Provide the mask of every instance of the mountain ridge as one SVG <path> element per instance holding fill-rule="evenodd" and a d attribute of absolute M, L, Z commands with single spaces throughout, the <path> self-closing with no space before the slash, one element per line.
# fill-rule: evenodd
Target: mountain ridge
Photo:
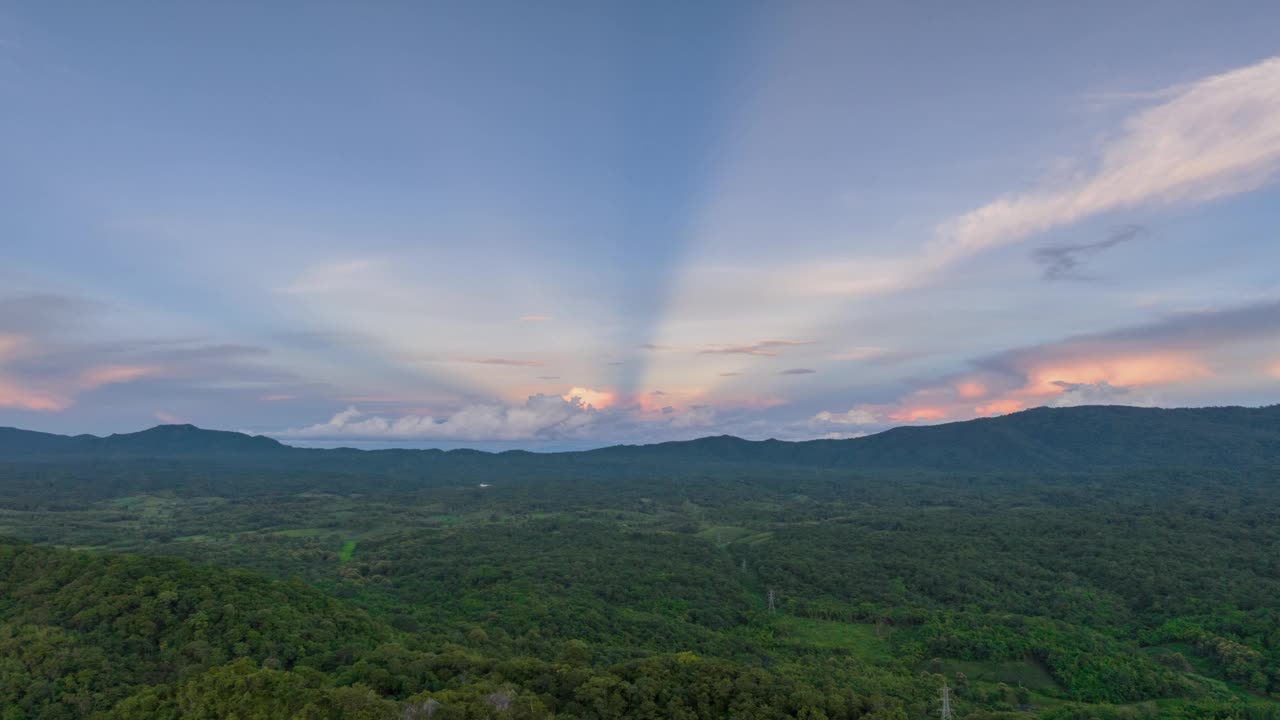
<path fill-rule="evenodd" d="M 24 459 L 66 456 L 151 457 L 216 455 L 242 457 L 327 457 L 355 461 L 364 458 L 469 462 L 527 462 L 581 460 L 612 462 L 656 461 L 804 465 L 876 469 L 893 468 L 933 468 L 953 470 L 1043 469 L 1058 470 L 1104 466 L 1148 465 L 1241 466 L 1280 464 L 1280 405 L 1164 409 L 1123 406 L 1082 406 L 1070 408 L 1037 408 L 1001 416 L 925 426 L 902 426 L 859 438 L 786 441 L 773 439 L 756 441 L 725 435 L 643 445 L 615 445 L 591 450 L 550 453 L 511 451 L 378 449 L 374 450 L 297 448 L 265 436 L 198 428 L 193 425 L 161 425 L 134 433 L 66 436 L 12 428 L 0 428 L 0 459 Z"/>

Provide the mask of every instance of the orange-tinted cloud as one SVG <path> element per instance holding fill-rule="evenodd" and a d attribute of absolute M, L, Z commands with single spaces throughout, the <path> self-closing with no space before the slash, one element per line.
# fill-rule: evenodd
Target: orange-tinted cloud
<path fill-rule="evenodd" d="M 1023 401 L 1012 398 L 1005 398 L 1007 399 L 996 400 L 990 403 L 973 408 L 974 415 L 985 416 L 1003 415 L 1017 412 L 1027 408 Z"/>
<path fill-rule="evenodd" d="M 943 420 L 949 417 L 948 409 L 941 407 L 911 407 L 907 408 L 900 408 L 888 414 L 888 418 L 896 422 L 927 422 Z"/>
<path fill-rule="evenodd" d="M 62 410 L 70 406 L 71 402 L 69 398 L 49 393 L 27 389 L 6 381 L 0 378 L 0 407 L 6 407 L 40 411 L 57 411 Z"/>
<path fill-rule="evenodd" d="M 110 384 L 125 383 L 158 373 L 160 369 L 154 366 L 138 365 L 104 365 L 87 369 L 81 372 L 79 379 L 79 388 L 87 390 Z"/>
<path fill-rule="evenodd" d="M 956 392 L 961 398 L 968 399 L 974 399 L 982 397 L 987 394 L 988 390 L 985 384 L 975 380 L 964 380 L 955 385 Z"/>
<path fill-rule="evenodd" d="M 573 387 L 561 397 L 567 402 L 577 397 L 583 404 L 599 409 L 603 409 L 614 405 L 616 401 L 616 394 L 610 391 L 592 389 L 580 387 Z"/>
<path fill-rule="evenodd" d="M 1032 368 L 1029 372 L 1025 392 L 1032 395 L 1051 396 L 1060 394 L 1063 388 L 1055 383 L 1094 384 L 1103 382 L 1120 387 L 1167 384 L 1210 377 L 1214 374 L 1203 362 L 1188 353 L 1155 353 L 1149 354 L 1070 360 Z"/>

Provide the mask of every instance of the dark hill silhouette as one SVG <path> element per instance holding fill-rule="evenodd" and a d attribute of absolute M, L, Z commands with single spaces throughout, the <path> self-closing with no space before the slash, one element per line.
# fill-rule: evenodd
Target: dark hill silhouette
<path fill-rule="evenodd" d="M 258 452 L 288 450 L 286 446 L 270 438 L 234 432 L 202 429 L 189 424 L 179 425 L 162 425 L 138 432 L 100 437 L 89 435 L 67 436 L 23 430 L 15 428 L 0 428 L 0 457 L 95 454 L 148 456 L 152 455 Z"/>
<path fill-rule="evenodd" d="M 852 469 L 922 469 L 968 471 L 1070 471 L 1109 467 L 1163 466 L 1244 467 L 1280 464 L 1280 406 L 1164 409 L 1117 406 L 1087 406 L 1071 408 L 1038 408 L 1000 417 L 920 427 L 900 427 L 863 438 L 790 442 L 774 440 L 750 441 L 728 435 L 650 445 L 619 445 L 590 451 L 542 454 L 523 452 L 493 454 L 470 450 L 322 450 L 293 448 L 266 437 L 196 428 L 190 425 L 166 425 L 131 434 L 64 436 L 0 427 L 0 459 L 15 460 L 71 456 L 110 457 L 208 456 L 302 463 L 320 462 L 346 467 L 421 467 L 444 472 L 452 466 L 505 468 L 544 464 L 646 464 L 699 463 L 838 467 Z"/>
<path fill-rule="evenodd" d="M 1066 470 L 1130 466 L 1198 466 L 1235 467 L 1280 464 L 1280 406 L 1166 409 L 1119 406 L 1084 406 L 1071 408 L 1039 408 L 999 417 L 919 427 L 900 427 L 858 439 L 793 442 L 775 441 L 751 442 L 728 436 L 646 446 L 616 446 L 587 453 L 629 459 L 713 460 L 723 462 L 772 463 L 878 469 L 919 468 L 950 470 Z"/>

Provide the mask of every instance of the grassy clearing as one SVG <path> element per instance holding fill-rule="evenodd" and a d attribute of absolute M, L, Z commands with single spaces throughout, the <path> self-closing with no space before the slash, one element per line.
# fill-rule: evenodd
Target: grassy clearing
<path fill-rule="evenodd" d="M 871 661 L 886 661 L 892 659 L 892 652 L 888 639 L 891 630 L 885 630 L 883 637 L 877 630 L 876 626 L 869 624 L 859 624 L 791 617 L 781 617 L 775 623 L 782 641 L 788 644 L 823 650 L 844 650 Z"/>
<path fill-rule="evenodd" d="M 344 543 L 338 555 L 340 563 L 345 564 L 351 561 L 357 546 L 357 542 L 354 540 L 347 540 Z"/>

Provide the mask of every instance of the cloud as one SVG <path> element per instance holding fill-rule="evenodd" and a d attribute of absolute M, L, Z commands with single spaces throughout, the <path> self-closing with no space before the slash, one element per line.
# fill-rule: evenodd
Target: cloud
<path fill-rule="evenodd" d="M 520 322 L 544 322 L 552 320 L 551 316 L 533 315 L 528 315 L 520 318 Z"/>
<path fill-rule="evenodd" d="M 1027 409 L 1027 404 L 1022 400 L 1015 398 L 1006 398 L 997 400 L 978 406 L 973 409 L 973 414 L 982 417 L 988 417 L 1005 415 Z"/>
<path fill-rule="evenodd" d="M 518 441 L 587 440 L 598 442 L 651 441 L 699 436 L 719 419 L 716 410 L 708 406 L 692 406 L 682 411 L 670 406 L 659 409 L 653 419 L 647 419 L 640 407 L 603 407 L 594 405 L 579 395 L 567 397 L 539 394 L 528 397 L 523 404 L 512 405 L 495 402 L 472 404 L 442 416 L 411 414 L 394 417 L 366 413 L 352 406 L 335 414 L 326 422 L 269 434 L 283 440 L 331 441 L 358 440 L 389 440 Z M 578 390 L 587 394 L 600 392 Z"/>
<path fill-rule="evenodd" d="M 700 350 L 698 354 L 739 354 L 774 357 L 778 355 L 777 349 L 785 347 L 809 345 L 814 341 L 797 341 L 770 339 L 751 344 L 741 345 L 712 345 Z"/>
<path fill-rule="evenodd" d="M 78 297 L 46 293 L 11 296 L 0 298 L 0 332 L 21 335 L 46 335 L 54 331 L 72 328 L 100 313 L 106 306 Z"/>
<path fill-rule="evenodd" d="M 838 360 L 860 361 L 876 359 L 886 355 L 888 351 L 884 348 L 871 346 L 865 346 L 861 347 L 853 347 L 839 353 L 831 354 L 832 358 Z"/>
<path fill-rule="evenodd" d="M 883 422 L 879 416 L 868 406 L 857 406 L 843 413 L 835 413 L 824 411 L 815 415 L 812 419 L 817 422 L 835 425 L 875 425 Z"/>
<path fill-rule="evenodd" d="M 678 429 L 701 428 L 708 428 L 715 424 L 717 417 L 717 412 L 709 406 L 694 406 L 670 420 L 670 427 Z"/>
<path fill-rule="evenodd" d="M 723 372 L 719 373 L 719 377 L 731 377 L 743 375 L 741 372 L 730 372 Z"/>
<path fill-rule="evenodd" d="M 581 387 L 573 387 L 561 397 L 567 402 L 580 402 L 589 407 L 600 409 L 606 408 L 616 404 L 617 398 L 612 391 L 592 389 Z"/>
<path fill-rule="evenodd" d="M 1219 376 L 1216 360 L 1230 357 L 1232 349 L 1259 343 L 1273 346 L 1280 341 L 1280 302 L 1266 301 L 1245 306 L 1171 314 L 1147 323 L 1010 350 L 972 360 L 972 370 L 945 377 L 921 380 L 915 389 L 893 404 L 877 408 L 881 416 L 893 419 L 923 419 L 930 415 L 954 419 L 1005 414 L 1040 405 L 1114 404 L 1157 405 L 1160 393 Z"/>
<path fill-rule="evenodd" d="M 1259 188 L 1280 169 L 1280 56 L 1172 89 L 1164 101 L 1128 117 L 1118 135 L 1106 142 L 1091 167 L 1081 168 L 1065 181 L 1049 183 L 1040 189 L 1002 197 L 942 225 L 928 252 L 936 262 L 945 262 L 1106 212 L 1156 203 L 1195 203 Z"/>
<path fill-rule="evenodd" d="M 1138 225 L 1129 225 L 1117 231 L 1105 239 L 1091 243 L 1072 245 L 1052 245 L 1036 249 L 1031 257 L 1038 263 L 1044 265 L 1043 278 L 1050 281 L 1066 279 L 1089 279 L 1077 272 L 1084 258 L 1098 254 L 1106 250 L 1136 238 L 1145 232 L 1145 228 Z"/>
<path fill-rule="evenodd" d="M 147 384 L 155 394 L 202 390 L 222 391 L 294 380 L 292 373 L 259 365 L 253 361 L 269 354 L 263 347 L 232 344 L 201 344 L 183 340 L 127 339 L 96 341 L 82 340 L 76 324 L 98 313 L 103 306 L 50 294 L 0 299 L 0 407 L 45 412 L 63 411 L 77 404 L 84 394 L 110 386 Z M 32 317 L 39 319 L 37 334 L 12 330 L 30 325 Z"/>
<path fill-rule="evenodd" d="M 949 418 L 949 410 L 944 407 L 927 407 L 906 407 L 895 410 L 887 415 L 888 419 L 895 422 L 913 423 L 918 422 L 935 422 Z"/>
<path fill-rule="evenodd" d="M 1029 375 L 1040 369 L 1051 373 L 1055 367 L 1064 374 L 1072 374 L 1065 368 L 1078 367 L 1090 374 L 1101 374 L 1099 365 L 1108 364 L 1110 372 L 1123 376 L 1126 382 L 1150 375 L 1152 382 L 1166 382 L 1177 376 L 1203 376 L 1205 370 L 1196 358 L 1207 351 L 1251 341 L 1280 340 L 1280 301 L 1269 300 L 1248 305 L 1219 309 L 1174 313 L 1147 323 L 1099 333 L 1074 336 L 1061 341 L 1016 349 L 983 358 L 975 362 L 980 369 L 1002 374 Z M 1103 378 L 1118 384 L 1129 384 L 1113 378 Z M 1081 381 L 1065 377 L 1049 379 Z"/>
<path fill-rule="evenodd" d="M 1106 213 L 1150 206 L 1189 205 L 1258 189 L 1280 172 L 1280 56 L 1261 62 L 1145 95 L 1150 104 L 1128 116 L 1094 153 L 1074 153 L 1088 158 L 1069 172 L 1056 174 L 1033 189 L 1010 193 L 938 224 L 929 240 L 916 252 L 896 256 L 830 258 L 752 274 L 735 267 L 718 280 L 730 287 L 743 284 L 777 297 L 860 296 L 897 292 L 936 282 L 947 266 L 971 256 Z"/>
<path fill-rule="evenodd" d="M 104 385 L 130 382 L 140 378 L 159 374 L 163 370 L 157 366 L 139 365 L 105 365 L 86 369 L 80 375 L 79 386 L 83 389 L 92 389 Z"/>
<path fill-rule="evenodd" d="M 0 407 L 13 408 L 36 411 L 58 411 L 70 406 L 71 400 L 64 396 L 23 387 L 0 376 Z"/>
<path fill-rule="evenodd" d="M 1063 381 L 1058 381 L 1054 384 L 1062 388 L 1062 392 L 1050 404 L 1055 407 L 1069 407 L 1083 405 L 1101 405 L 1116 404 L 1149 406 L 1155 404 L 1153 399 L 1134 395 L 1129 387 L 1117 387 L 1105 381 L 1094 383 L 1071 383 Z"/>
<path fill-rule="evenodd" d="M 779 371 L 778 375 L 800 375 L 813 374 L 817 372 L 816 370 L 807 368 L 793 368 Z"/>
<path fill-rule="evenodd" d="M 535 379 L 547 381 L 554 380 L 559 380 L 561 376 L 537 376 Z"/>
<path fill-rule="evenodd" d="M 465 359 L 463 362 L 486 365 L 522 367 L 543 367 L 547 364 L 541 361 L 527 360 L 520 360 L 504 358 L 484 358 L 482 359 Z"/>
<path fill-rule="evenodd" d="M 512 440 L 571 436 L 594 422 L 598 411 L 582 402 L 541 394 L 530 397 L 523 405 L 478 404 L 465 407 L 449 416 L 440 419 L 427 415 L 409 415 L 393 418 L 366 414 L 352 406 L 337 413 L 327 422 L 277 433 L 276 437 L 292 439 L 336 440 L 347 439 L 413 439 Z"/>

